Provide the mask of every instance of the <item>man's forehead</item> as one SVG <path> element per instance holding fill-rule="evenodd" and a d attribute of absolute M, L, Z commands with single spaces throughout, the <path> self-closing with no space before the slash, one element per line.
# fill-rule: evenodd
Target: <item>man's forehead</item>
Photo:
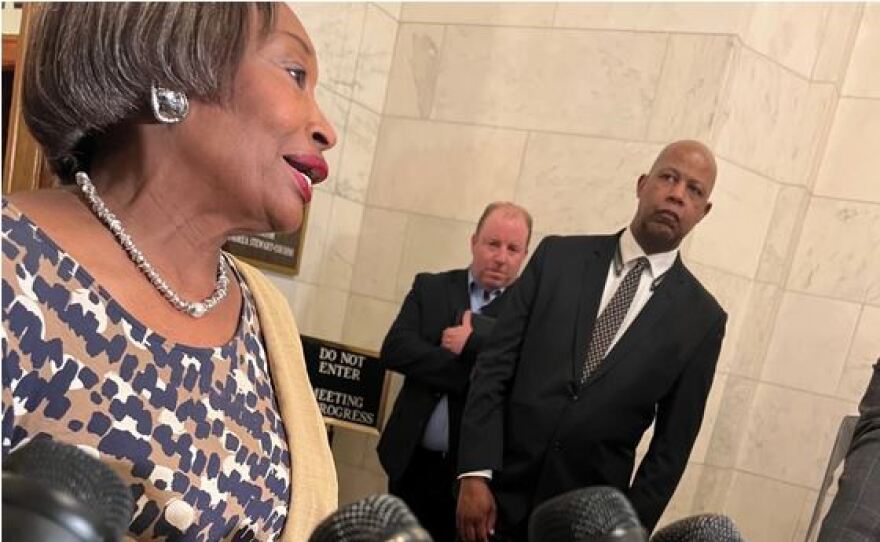
<path fill-rule="evenodd" d="M 716 167 L 711 155 L 708 155 L 701 149 L 693 147 L 689 148 L 680 147 L 668 149 L 659 156 L 652 169 L 655 171 L 659 171 L 663 169 L 674 169 L 677 173 L 697 177 L 707 182 L 713 180 L 716 174 Z"/>

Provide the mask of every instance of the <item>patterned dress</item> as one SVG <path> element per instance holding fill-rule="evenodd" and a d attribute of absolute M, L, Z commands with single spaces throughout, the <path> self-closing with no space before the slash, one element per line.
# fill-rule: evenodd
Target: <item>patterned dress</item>
<path fill-rule="evenodd" d="M 275 540 L 284 527 L 290 502 L 291 463 L 284 428 L 278 411 L 252 295 L 236 270 L 244 297 L 238 330 L 228 343 L 212 348 L 174 344 L 146 327 L 119 305 L 91 275 L 9 202 L 2 201 L 2 352 L 2 451 L 4 456 L 34 438 L 51 438 L 77 445 L 99 457 L 129 484 L 136 504 L 128 536 L 137 540 L 205 541 L 230 540 Z"/>

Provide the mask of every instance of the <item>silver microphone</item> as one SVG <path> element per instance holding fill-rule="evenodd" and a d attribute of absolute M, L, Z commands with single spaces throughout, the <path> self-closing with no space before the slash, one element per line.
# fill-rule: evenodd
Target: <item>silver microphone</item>
<path fill-rule="evenodd" d="M 651 538 L 651 542 L 744 542 L 742 537 L 732 520 L 727 516 L 707 513 L 688 517 L 672 523 L 657 531 Z"/>
<path fill-rule="evenodd" d="M 322 521 L 311 534 L 308 542 L 432 542 L 432 539 L 426 530 L 422 528 L 408 507 L 398 497 L 387 495 L 372 495 L 361 500 L 342 507 Z"/>
<path fill-rule="evenodd" d="M 529 521 L 529 542 L 647 542 L 647 533 L 640 523 L 637 514 L 631 504 L 618 489 L 608 486 L 597 486 L 572 491 L 553 498 L 539 505 L 532 514 Z"/>

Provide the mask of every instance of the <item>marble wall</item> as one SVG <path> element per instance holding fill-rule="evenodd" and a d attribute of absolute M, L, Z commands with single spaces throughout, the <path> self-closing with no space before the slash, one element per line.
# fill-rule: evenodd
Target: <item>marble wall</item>
<path fill-rule="evenodd" d="M 301 275 L 272 278 L 289 296 L 302 332 L 376 351 L 417 271 L 461 267 L 469 262 L 468 240 L 480 211 L 492 199 L 511 199 L 529 208 L 535 217 L 536 240 L 549 233 L 609 232 L 626 224 L 635 207 L 635 181 L 665 142 L 685 137 L 702 139 L 718 152 L 719 171 L 714 210 L 681 247 L 687 264 L 730 313 L 726 338 L 702 430 L 686 473 L 661 523 L 706 510 L 732 515 L 750 541 L 802 541 L 840 418 L 854 412 L 880 345 L 880 183 L 875 178 L 880 166 L 876 135 L 880 129 L 880 27 L 880 4 L 663 4 L 490 3 L 302 4 L 293 6 L 314 39 L 321 65 L 319 100 L 340 134 L 338 146 L 330 153 L 331 179 L 319 187 L 309 213 Z M 337 430 L 334 442 L 343 503 L 386 488 L 375 454 L 375 437 Z"/>

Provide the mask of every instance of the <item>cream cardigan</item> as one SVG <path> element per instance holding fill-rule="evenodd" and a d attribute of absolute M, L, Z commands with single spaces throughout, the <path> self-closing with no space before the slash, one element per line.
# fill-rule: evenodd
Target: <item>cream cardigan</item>
<path fill-rule="evenodd" d="M 286 431 L 292 467 L 291 497 L 292 503 L 281 539 L 282 542 L 299 542 L 306 541 L 316 525 L 324 518 L 336 509 L 338 501 L 337 477 L 324 423 L 309 382 L 299 333 L 290 309 L 284 297 L 259 270 L 237 259 L 235 263 L 247 282 L 255 300 L 273 384 L 281 417 Z"/>

